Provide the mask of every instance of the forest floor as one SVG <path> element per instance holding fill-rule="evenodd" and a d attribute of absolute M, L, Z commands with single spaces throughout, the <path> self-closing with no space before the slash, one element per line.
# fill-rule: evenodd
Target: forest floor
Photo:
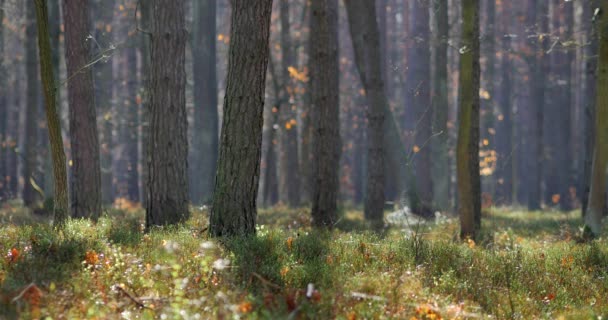
<path fill-rule="evenodd" d="M 142 231 L 143 211 L 128 203 L 123 203 L 121 210 L 110 211 L 96 224 L 82 220 L 71 221 L 61 233 L 54 232 L 43 218 L 34 216 L 18 206 L 6 203 L 0 212 L 0 318 L 105 319 L 208 319 L 244 318 L 283 319 L 380 319 L 387 318 L 410 319 L 494 318 L 499 319 L 597 319 L 608 314 L 608 243 L 605 239 L 583 244 L 576 243 L 581 221 L 578 213 L 537 212 L 497 209 L 490 210 L 483 218 L 483 234 L 477 243 L 457 241 L 458 220 L 448 217 L 409 228 L 390 226 L 379 232 L 371 232 L 358 210 L 345 210 L 336 230 L 326 233 L 311 229 L 308 209 L 290 209 L 283 207 L 260 210 L 257 236 L 219 241 L 208 238 L 205 228 L 207 216 L 204 210 L 196 210 L 185 226 L 154 230 L 147 234 Z"/>

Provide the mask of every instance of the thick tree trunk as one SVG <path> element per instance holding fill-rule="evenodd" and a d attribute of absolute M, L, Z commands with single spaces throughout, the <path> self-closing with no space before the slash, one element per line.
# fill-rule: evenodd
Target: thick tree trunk
<path fill-rule="evenodd" d="M 586 233 L 590 236 L 599 236 L 602 229 L 602 223 L 603 213 L 606 202 L 606 170 L 608 162 L 608 91 L 601 89 L 597 90 L 595 115 L 596 127 L 594 147 L 593 162 L 589 200 L 585 217 Z M 608 0 L 601 0 L 601 6 L 600 17 L 598 30 L 599 34 L 599 56 L 596 88 L 608 88 Z"/>
<path fill-rule="evenodd" d="M 432 171 L 434 203 L 438 208 L 445 210 L 449 210 L 449 187 L 450 173 L 448 160 L 449 144 L 448 146 L 449 137 L 447 125 L 448 121 L 448 89 L 447 85 L 448 77 L 447 66 L 448 62 L 447 58 L 448 48 L 449 27 L 448 22 L 448 7 L 446 1 L 434 1 L 433 11 L 435 15 L 435 30 L 433 42 L 434 58 L 433 90 L 432 99 L 433 132 L 437 135 L 431 143 L 432 159 Z"/>
<path fill-rule="evenodd" d="M 268 49 L 272 0 L 244 1 L 232 0 L 232 15 L 228 69 L 219 155 L 209 230 L 212 236 L 229 236 L 255 233 L 256 207 L 260 167 L 265 80 L 269 54 Z"/>
<path fill-rule="evenodd" d="M 101 178 L 98 137 L 96 121 L 93 80 L 92 72 L 88 65 L 90 61 L 90 42 L 87 38 L 90 25 L 89 0 L 84 0 L 77 3 L 69 0 L 63 0 L 63 10 L 65 29 L 65 55 L 68 79 L 68 96 L 70 120 L 70 135 L 72 164 L 71 193 L 71 217 L 97 219 L 101 212 Z"/>
<path fill-rule="evenodd" d="M 296 68 L 295 58 L 292 45 L 290 30 L 290 12 L 289 0 L 280 0 L 280 17 L 281 31 L 280 35 L 282 59 L 281 70 L 283 93 L 282 105 L 280 109 L 280 114 L 281 122 L 280 126 L 281 132 L 280 138 L 281 144 L 281 159 L 280 163 L 281 179 L 281 185 L 280 190 L 284 190 L 286 196 L 282 200 L 287 202 L 292 207 L 298 206 L 300 201 L 300 190 L 298 159 L 298 124 L 296 120 L 297 114 L 294 91 L 296 84 L 292 79 L 290 75 L 289 68 Z"/>
<path fill-rule="evenodd" d="M 186 84 L 185 61 L 186 38 L 184 0 L 154 0 L 152 11 L 150 86 L 150 135 L 148 143 L 148 176 L 147 187 L 148 197 L 146 207 L 146 228 L 182 222 L 189 218 L 188 181 L 188 151 L 185 91 Z"/>
<path fill-rule="evenodd" d="M 481 217 L 479 162 L 479 86 L 480 76 L 479 53 L 479 0 L 463 0 L 462 21 L 462 36 L 460 70 L 459 126 L 457 148 L 458 209 L 461 228 L 460 234 L 461 238 L 475 238 L 480 227 Z"/>
<path fill-rule="evenodd" d="M 50 38 L 48 24 L 46 0 L 35 0 L 37 23 L 40 70 L 43 86 L 46 105 L 46 116 L 53 163 L 54 179 L 54 224 L 58 226 L 62 226 L 68 218 L 68 192 L 67 179 L 66 160 L 61 132 L 60 121 L 57 107 L 57 103 L 53 71 L 52 54 L 50 44 Z"/>
<path fill-rule="evenodd" d="M 338 34 L 338 0 L 313 0 L 311 4 L 312 14 L 311 18 L 310 51 L 310 63 L 312 104 L 311 117 L 313 130 L 312 143 L 312 155 L 313 159 L 312 176 L 312 215 L 315 226 L 332 228 L 337 221 L 337 205 L 339 189 L 339 167 L 341 152 L 341 141 L 339 127 L 339 77 Z"/>
<path fill-rule="evenodd" d="M 367 170 L 367 179 L 365 203 L 365 218 L 380 224 L 383 218 L 384 200 L 384 134 L 383 130 L 384 124 L 384 110 L 388 107 L 388 102 L 384 90 L 384 86 L 378 27 L 376 16 L 376 8 L 373 2 L 365 0 L 350 0 L 345 3 L 348 14 L 348 18 L 355 55 L 355 59 L 361 80 L 365 89 L 369 107 L 367 112 L 368 126 L 368 147 Z"/>
<path fill-rule="evenodd" d="M 41 200 L 36 191 L 32 182 L 36 180 L 34 174 L 38 164 L 38 131 L 37 129 L 40 88 L 38 73 L 37 49 L 35 41 L 26 41 L 26 58 L 25 62 L 26 68 L 27 85 L 26 100 L 26 120 L 25 125 L 24 148 L 23 177 L 24 181 L 22 197 L 25 205 L 30 206 Z M 26 26 L 26 35 L 27 39 L 34 39 L 36 36 L 36 9 L 33 1 L 26 2 L 26 15 L 27 19 Z"/>
<path fill-rule="evenodd" d="M 193 147 L 194 159 L 190 176 L 192 202 L 197 204 L 208 203 L 212 198 L 214 179 L 218 154 L 218 130 L 219 122 L 218 111 L 216 57 L 216 1 L 193 1 L 194 9 L 192 49 L 193 56 L 194 96 L 194 120 Z"/>

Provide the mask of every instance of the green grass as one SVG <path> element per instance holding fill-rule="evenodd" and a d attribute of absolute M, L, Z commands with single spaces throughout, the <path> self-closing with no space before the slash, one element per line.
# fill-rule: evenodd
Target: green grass
<path fill-rule="evenodd" d="M 308 210 L 279 207 L 260 211 L 257 236 L 230 239 L 210 240 L 204 231 L 207 215 L 198 210 L 184 226 L 153 230 L 147 234 L 143 233 L 143 212 L 136 210 L 110 211 L 96 224 L 83 220 L 70 221 L 63 232 L 57 233 L 47 226 L 44 218 L 36 217 L 14 204 L 0 210 L 0 318 L 30 318 L 34 317 L 71 318 L 182 318 L 323 319 L 327 318 L 350 319 L 440 319 L 462 318 L 530 319 L 535 318 L 593 319 L 608 316 L 608 242 L 603 239 L 580 245 L 574 240 L 582 223 L 577 213 L 532 212 L 493 210 L 484 217 L 482 238 L 478 243 L 455 241 L 458 230 L 457 220 L 451 219 L 438 225 L 421 226 L 417 233 L 406 233 L 399 227 L 372 232 L 357 210 L 342 209 L 343 217 L 334 231 L 319 231 L 311 228 Z M 11 251 L 19 253 L 17 258 L 10 255 Z M 313 290 L 307 295 L 310 284 Z"/>

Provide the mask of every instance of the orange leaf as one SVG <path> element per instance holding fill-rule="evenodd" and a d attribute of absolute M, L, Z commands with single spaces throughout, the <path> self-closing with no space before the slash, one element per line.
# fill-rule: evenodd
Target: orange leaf
<path fill-rule="evenodd" d="M 94 251 L 87 251 L 85 255 L 85 262 L 89 265 L 96 265 L 99 261 L 99 257 L 97 253 L 93 250 Z"/>
<path fill-rule="evenodd" d="M 9 263 L 13 263 L 17 261 L 20 255 L 20 251 L 19 250 L 15 248 L 11 248 L 11 249 L 8 255 L 9 261 Z"/>
<path fill-rule="evenodd" d="M 253 308 L 251 302 L 244 302 L 240 304 L 238 308 L 241 313 L 247 313 L 251 312 Z"/>
<path fill-rule="evenodd" d="M 287 238 L 286 243 L 288 250 L 291 250 L 292 249 L 293 241 L 294 240 L 293 237 L 288 237 L 288 240 Z"/>

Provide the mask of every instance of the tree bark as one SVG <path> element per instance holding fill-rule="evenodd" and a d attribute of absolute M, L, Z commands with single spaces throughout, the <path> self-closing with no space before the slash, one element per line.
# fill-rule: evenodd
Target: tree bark
<path fill-rule="evenodd" d="M 193 1 L 194 9 L 192 49 L 193 55 L 194 97 L 194 121 L 193 146 L 194 160 L 191 166 L 192 170 L 190 175 L 192 202 L 200 204 L 209 202 L 212 198 L 215 171 L 218 154 L 218 132 L 219 120 L 218 111 L 216 57 L 216 1 Z"/>
<path fill-rule="evenodd" d="M 148 170 L 146 216 L 146 228 L 182 222 L 189 218 L 188 181 L 188 151 L 185 91 L 186 84 L 185 61 L 185 49 L 187 38 L 185 19 L 184 0 L 155 0 L 152 9 L 150 84 L 150 135 L 148 143 Z"/>
<path fill-rule="evenodd" d="M 367 181 L 364 213 L 365 218 L 376 223 L 382 222 L 384 210 L 384 144 L 384 134 L 383 130 L 384 122 L 384 111 L 387 107 L 388 103 L 385 93 L 381 61 L 380 42 L 375 4 L 366 0 L 350 0 L 345 3 L 347 10 L 351 36 L 353 43 L 356 63 L 362 83 L 365 89 L 369 107 L 367 111 L 368 126 L 368 138 Z"/>
<path fill-rule="evenodd" d="M 337 0 L 312 0 L 311 7 L 310 64 L 312 105 L 311 116 L 313 130 L 312 145 L 313 166 L 312 171 L 312 214 L 314 226 L 332 228 L 337 221 L 337 205 L 339 189 L 339 167 L 341 152 L 341 141 L 339 127 L 339 72 L 338 39 L 338 5 Z"/>
<path fill-rule="evenodd" d="M 5 201 L 9 195 L 8 181 L 5 179 L 8 175 L 7 164 L 7 154 L 9 153 L 8 144 L 8 139 L 7 124 L 6 120 L 8 116 L 8 106 L 7 104 L 8 100 L 7 95 L 9 91 L 8 88 L 8 78 L 7 69 L 5 66 L 5 57 L 6 55 L 4 43 L 5 35 L 5 29 L 3 23 L 0 27 L 0 202 Z M 0 10 L 0 21 L 4 21 L 5 14 L 4 10 Z M 5 0 L 0 0 L 0 8 L 4 6 Z"/>
<path fill-rule="evenodd" d="M 37 128 L 40 87 L 38 73 L 37 49 L 35 41 L 26 41 L 26 58 L 25 62 L 27 82 L 26 101 L 26 118 L 25 125 L 24 148 L 23 177 L 24 181 L 22 198 L 23 196 L 24 205 L 31 207 L 37 202 L 41 200 L 36 191 L 33 185 L 35 178 L 34 173 L 38 165 L 38 132 Z M 27 0 L 26 7 L 26 15 L 27 19 L 26 26 L 26 35 L 27 39 L 34 39 L 36 36 L 36 10 L 34 2 Z"/>
<path fill-rule="evenodd" d="M 591 178 L 591 184 L 587 209 L 585 217 L 586 232 L 588 236 L 599 236 L 602 229 L 602 224 L 603 213 L 606 202 L 606 170 L 608 162 L 608 91 L 599 88 L 608 88 L 608 0 L 602 0 L 598 26 L 599 46 L 599 56 L 597 76 L 597 86 L 595 116 L 596 126 L 594 146 L 593 162 Z"/>
<path fill-rule="evenodd" d="M 60 121 L 57 109 L 57 103 L 53 71 L 52 54 L 50 44 L 50 38 L 48 24 L 46 0 L 35 0 L 37 24 L 40 70 L 46 105 L 46 115 L 53 162 L 54 180 L 54 224 L 60 227 L 64 224 L 68 217 L 68 192 L 67 179 L 66 160 L 61 132 Z"/>
<path fill-rule="evenodd" d="M 448 75 L 447 68 L 448 62 L 447 58 L 448 48 L 449 27 L 448 22 L 448 10 L 447 1 L 433 1 L 434 5 L 433 10 L 435 16 L 434 20 L 435 24 L 435 32 L 433 41 L 434 59 L 434 73 L 432 78 L 433 84 L 432 102 L 433 132 L 438 135 L 431 141 L 432 163 L 432 171 L 434 204 L 439 208 L 445 210 L 449 209 L 449 186 L 450 174 L 448 158 L 449 146 L 448 144 L 449 136 L 447 124 L 449 111 L 448 106 Z"/>
<path fill-rule="evenodd" d="M 90 25 L 89 0 L 84 0 L 77 3 L 69 0 L 63 0 L 63 10 L 65 29 L 65 55 L 68 79 L 68 96 L 70 120 L 70 137 L 72 164 L 71 168 L 72 174 L 70 191 L 71 195 L 71 216 L 77 218 L 92 218 L 96 220 L 101 212 L 101 178 L 98 135 L 96 121 L 93 79 L 91 68 L 87 66 L 90 62 L 90 42 L 88 38 Z"/>
<path fill-rule="evenodd" d="M 462 43 L 459 47 L 461 55 L 459 78 L 460 87 L 459 100 L 459 123 L 457 149 L 458 210 L 461 228 L 460 235 L 462 239 L 469 238 L 474 240 L 480 227 L 481 217 L 479 159 L 479 86 L 480 76 L 479 53 L 479 0 L 462 0 Z"/>
<path fill-rule="evenodd" d="M 268 49 L 272 0 L 244 1 L 233 0 L 228 68 L 219 156 L 209 228 L 211 236 L 225 236 L 249 234 L 255 233 L 256 207 L 260 166 L 263 118 L 264 92 L 269 53 Z"/>
<path fill-rule="evenodd" d="M 280 20 L 281 30 L 280 37 L 282 58 L 281 73 L 283 92 L 282 107 L 279 109 L 281 121 L 281 133 L 280 137 L 281 145 L 281 159 L 280 163 L 281 175 L 281 185 L 280 190 L 284 190 L 286 194 L 284 198 L 289 205 L 293 207 L 298 206 L 300 201 L 300 190 L 298 159 L 298 124 L 296 120 L 297 116 L 294 91 L 296 84 L 290 77 L 289 67 L 296 68 L 295 58 L 292 45 L 290 29 L 290 12 L 289 0 L 280 0 L 279 6 L 280 10 Z"/>

